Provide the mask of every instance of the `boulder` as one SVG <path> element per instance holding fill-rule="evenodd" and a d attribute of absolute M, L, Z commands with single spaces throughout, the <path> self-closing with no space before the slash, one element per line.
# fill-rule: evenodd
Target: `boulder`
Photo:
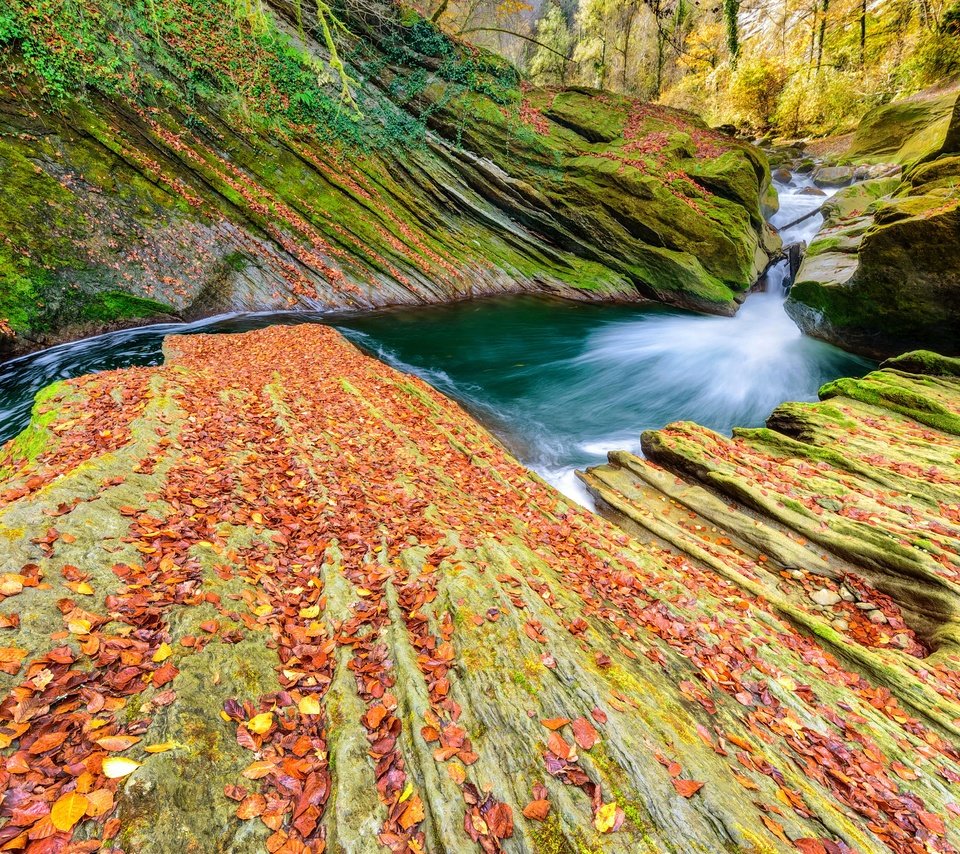
<path fill-rule="evenodd" d="M 316 72 L 328 55 L 314 5 L 275 0 L 262 8 L 263 39 L 237 37 L 236 22 L 210 4 L 189 12 L 177 0 L 155 0 L 150 7 L 170 28 L 142 28 L 111 0 L 91 0 L 84 39 L 118 46 L 109 68 L 86 51 L 57 66 L 50 50 L 76 22 L 68 5 L 38 20 L 21 1 L 12 6 L 16 45 L 0 37 L 9 74 L 0 84 L 0 164 L 5 182 L 0 209 L 0 315 L 25 343 L 40 336 L 172 315 L 192 318 L 231 310 L 350 308 L 441 301 L 502 292 L 539 291 L 582 300 L 652 300 L 731 315 L 779 246 L 760 209 L 772 205 L 768 163 L 758 149 L 709 129 L 698 117 L 595 89 L 529 89 L 506 60 L 455 40 L 417 14 L 380 0 L 343 11 L 352 40 L 350 73 L 358 111 L 342 107 L 338 87 Z M 55 107 L 47 90 L 51 62 L 61 74 Z M 232 44 L 229 64 L 209 50 L 210 43 Z M 150 110 L 139 98 L 149 90 Z"/>
<path fill-rule="evenodd" d="M 840 187 L 849 185 L 854 179 L 855 168 L 847 166 L 832 166 L 830 167 L 820 167 L 814 170 L 812 177 L 815 184 L 819 187 Z"/>
<path fill-rule="evenodd" d="M 852 161 L 872 163 L 887 162 L 908 165 L 929 160 L 945 152 L 960 151 L 960 86 L 948 90 L 927 90 L 909 98 L 876 107 L 867 113 L 859 125 L 846 156 Z"/>
<path fill-rule="evenodd" d="M 825 223 L 810 245 L 786 304 L 786 311 L 806 333 L 868 356 L 882 358 L 910 348 L 931 347 L 950 355 L 960 353 L 960 212 L 957 207 L 960 184 L 960 155 L 946 155 L 914 166 L 903 174 L 868 180 L 839 191 L 824 204 Z"/>
<path fill-rule="evenodd" d="M 942 516 L 944 507 L 956 508 L 960 492 L 960 378 L 943 375 L 943 360 L 930 354 L 910 354 L 892 368 L 828 385 L 821 390 L 822 403 L 785 403 L 772 414 L 765 429 L 737 429 L 729 437 L 685 421 L 642 434 L 643 457 L 622 450 L 609 453 L 609 461 L 581 475 L 602 513 L 645 541 L 663 542 L 690 567 L 707 564 L 735 587 L 746 583 L 825 646 L 837 651 L 838 658 L 873 679 L 883 679 L 898 701 L 916 710 L 919 703 L 945 723 L 956 726 L 957 693 L 927 676 L 943 660 L 952 679 L 960 662 L 960 593 L 956 584 L 960 561 L 952 532 L 956 514 Z M 868 611 L 842 599 L 834 591 L 848 588 L 872 603 Z M 864 844 L 865 852 L 898 848 L 888 836 L 883 844 Z M 797 675 L 791 671 L 789 682 L 774 681 L 789 692 Z M 846 728 L 856 716 L 847 714 L 834 724 Z M 945 699 L 953 709 L 944 716 L 937 710 Z M 826 846 L 809 845 L 809 851 L 833 850 Z M 920 372 L 906 373 L 906 365 L 918 366 Z M 955 747 L 957 736 L 943 737 Z M 843 738 L 846 747 L 860 740 Z M 932 773 L 931 789 L 940 784 Z M 937 376 L 921 372 L 929 366 Z M 813 603 L 831 603 L 827 610 Z"/>

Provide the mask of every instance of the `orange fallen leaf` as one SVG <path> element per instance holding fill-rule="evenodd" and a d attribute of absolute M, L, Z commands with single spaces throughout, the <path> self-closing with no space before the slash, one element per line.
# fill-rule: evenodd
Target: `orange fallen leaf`
<path fill-rule="evenodd" d="M 51 809 L 50 818 L 54 827 L 61 832 L 68 832 L 86 813 L 88 805 L 88 797 L 74 792 L 70 792 L 60 796 Z"/>
<path fill-rule="evenodd" d="M 676 791 L 685 798 L 690 798 L 700 790 L 705 784 L 704 782 L 689 780 L 683 780 L 674 778 L 671 781 Z"/>

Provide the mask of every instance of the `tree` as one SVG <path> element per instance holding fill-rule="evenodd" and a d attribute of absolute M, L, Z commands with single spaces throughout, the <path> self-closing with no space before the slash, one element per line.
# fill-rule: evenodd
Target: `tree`
<path fill-rule="evenodd" d="M 740 53 L 739 31 L 738 16 L 739 12 L 740 0 L 723 0 L 723 15 L 726 26 L 727 45 L 731 56 L 731 63 L 735 65 Z"/>
<path fill-rule="evenodd" d="M 567 58 L 574 43 L 565 14 L 559 6 L 551 2 L 546 14 L 538 21 L 536 32 L 536 38 L 539 43 L 534 52 L 529 67 L 529 72 L 534 81 L 540 85 L 565 84 L 567 76 Z"/>

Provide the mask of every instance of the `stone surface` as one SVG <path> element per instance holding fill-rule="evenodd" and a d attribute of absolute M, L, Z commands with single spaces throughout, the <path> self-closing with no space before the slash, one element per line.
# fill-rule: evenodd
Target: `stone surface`
<path fill-rule="evenodd" d="M 643 458 L 621 451 L 611 453 L 609 462 L 581 475 L 603 513 L 642 539 L 667 545 L 692 562 L 707 565 L 741 589 L 749 587 L 855 669 L 878 681 L 925 720 L 930 713 L 950 728 L 957 726 L 955 682 L 960 676 L 960 503 L 960 383 L 957 360 L 912 353 L 861 380 L 845 380 L 823 387 L 821 404 L 786 404 L 774 411 L 765 429 L 735 430 L 732 439 L 686 422 L 642 434 Z M 832 606 L 825 614 L 809 602 L 825 590 L 835 591 L 847 586 L 866 601 L 853 604 L 831 596 Z M 791 568 L 799 564 L 816 574 L 799 578 Z M 940 716 L 945 702 L 952 711 Z"/>
<path fill-rule="evenodd" d="M 822 588 L 810 594 L 810 599 L 817 604 L 827 607 L 837 604 L 843 599 L 838 592 Z"/>
<path fill-rule="evenodd" d="M 591 475 L 591 488 L 638 519 L 624 531 L 572 504 L 520 465 L 462 410 L 422 383 L 364 356 L 330 328 L 308 325 L 223 336 L 168 338 L 164 366 L 104 373 L 58 384 L 39 396 L 31 427 L 0 452 L 0 561 L 4 647 L 0 729 L 8 758 L 0 783 L 23 822 L 0 829 L 14 850 L 37 825 L 49 850 L 65 850 L 71 833 L 51 831 L 43 818 L 51 802 L 78 787 L 116 799 L 98 817 L 78 819 L 73 840 L 110 838 L 123 851 L 499 851 L 536 854 L 819 850 L 817 839 L 858 851 L 909 851 L 920 838 L 935 852 L 960 846 L 960 827 L 950 818 L 960 772 L 956 614 L 957 438 L 882 406 L 836 396 L 823 406 L 787 405 L 775 418 L 806 440 L 757 430 L 728 439 L 685 425 L 645 439 L 646 450 L 689 480 L 627 455 Z M 879 603 L 908 646 L 894 649 L 847 608 L 845 635 L 809 609 L 808 591 L 848 584 Z M 957 379 L 885 373 L 914 388 L 912 412 L 932 416 L 938 406 L 959 422 Z M 804 508 L 801 534 L 757 511 L 783 500 Z M 105 746 L 142 764 L 123 778 L 104 777 Z M 535 799 L 550 802 L 543 822 L 523 815 Z M 692 469 L 728 493 L 719 497 L 691 481 Z M 877 401 L 876 379 L 858 393 Z M 949 364 L 928 355 L 913 358 L 927 366 Z M 803 583 L 780 570 L 803 566 Z"/>
<path fill-rule="evenodd" d="M 33 36 L 3 42 L 5 75 L 0 82 L 0 154 L 5 190 L 0 206 L 0 313 L 0 355 L 71 335 L 156 316 L 196 317 L 229 310 L 347 308 L 440 301 L 508 291 L 541 291 L 581 299 L 656 300 L 708 312 L 732 314 L 779 246 L 760 210 L 771 205 L 768 161 L 757 149 L 710 130 L 694 116 L 593 90 L 540 90 L 521 87 L 518 73 L 503 60 L 453 41 L 415 13 L 375 1 L 376 15 L 348 11 L 346 52 L 361 116 L 338 103 L 336 84 L 319 84 L 317 69 L 329 60 L 310 5 L 277 0 L 262 5 L 272 30 L 259 40 L 214 3 L 191 4 L 189 14 L 177 0 L 155 0 L 150 5 L 165 27 L 140 26 L 114 0 L 89 0 L 102 14 L 88 17 L 81 37 L 117 48 L 116 68 L 93 62 L 97 51 L 76 51 L 56 28 L 67 23 L 54 15 L 37 18 L 25 0 L 13 0 L 11 15 Z M 24 56 L 50 51 L 81 97 L 57 99 L 55 106 Z M 156 62 L 155 32 L 162 37 L 164 62 Z"/>
<path fill-rule="evenodd" d="M 844 166 L 827 166 L 818 168 L 813 172 L 812 179 L 818 187 L 840 187 L 849 185 L 853 180 L 855 171 L 854 167 Z"/>
<path fill-rule="evenodd" d="M 857 162 L 911 164 L 927 161 L 944 153 L 960 150 L 960 87 L 955 86 L 945 91 L 939 89 L 924 91 L 912 97 L 880 106 L 868 112 L 858 127 L 847 156 Z"/>
<path fill-rule="evenodd" d="M 811 243 L 796 278 L 785 309 L 805 332 L 860 353 L 882 358 L 910 348 L 928 347 L 950 354 L 960 353 L 960 157 L 946 156 L 918 166 L 904 175 L 863 181 L 838 192 L 824 204 L 825 224 Z"/>

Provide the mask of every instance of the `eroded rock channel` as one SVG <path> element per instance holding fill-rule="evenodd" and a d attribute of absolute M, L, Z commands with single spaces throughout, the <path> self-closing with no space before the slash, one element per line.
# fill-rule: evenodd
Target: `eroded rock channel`
<path fill-rule="evenodd" d="M 960 408 L 956 362 L 919 354 L 859 380 L 827 387 L 823 404 L 781 406 L 766 429 L 725 438 L 684 423 L 644 437 L 649 461 L 621 455 L 585 476 L 592 490 L 625 521 L 622 529 L 572 504 L 518 464 L 482 427 L 429 386 L 366 357 L 328 327 L 302 326 L 230 335 L 169 338 L 164 366 L 109 372 L 56 384 L 38 399 L 32 425 L 0 454 L 4 643 L 0 734 L 4 742 L 5 845 L 79 850 L 366 851 L 954 851 L 959 844 L 956 797 L 960 771 L 956 601 Z"/>

